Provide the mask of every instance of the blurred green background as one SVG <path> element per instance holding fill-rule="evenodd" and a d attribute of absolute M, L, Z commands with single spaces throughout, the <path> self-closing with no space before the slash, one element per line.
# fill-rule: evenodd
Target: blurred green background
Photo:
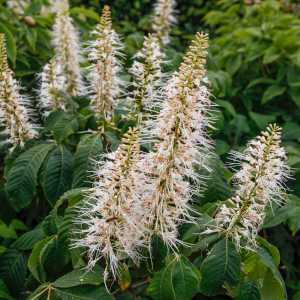
<path fill-rule="evenodd" d="M 180 0 L 177 6 L 177 15 L 178 23 L 173 27 L 171 43 L 165 50 L 169 62 L 165 70 L 169 72 L 177 69 L 187 45 L 197 31 L 209 32 L 210 44 L 208 67 L 208 75 L 211 85 L 212 96 L 219 109 L 217 116 L 216 127 L 213 133 L 216 143 L 216 152 L 224 162 L 229 150 L 242 148 L 248 139 L 255 136 L 271 122 L 275 122 L 283 126 L 283 140 L 289 156 L 289 164 L 293 169 L 295 179 L 289 185 L 294 197 L 289 211 L 299 211 L 298 215 L 292 217 L 287 213 L 277 216 L 272 225 L 286 223 L 273 227 L 266 232 L 268 239 L 280 249 L 282 261 L 282 271 L 289 289 L 295 300 L 300 299 L 300 237 L 299 233 L 300 225 L 300 132 L 300 5 L 298 1 L 276 0 L 222 0 L 218 1 Z M 52 55 L 50 31 L 53 23 L 53 15 L 39 15 L 40 8 L 47 0 L 33 1 L 26 11 L 25 16 L 17 16 L 5 7 L 5 1 L 0 1 L 0 32 L 6 33 L 10 63 L 29 94 L 33 94 L 37 86 L 37 74 Z M 82 41 L 88 41 L 89 32 L 99 20 L 99 15 L 104 4 L 109 4 L 112 9 L 115 29 L 121 34 L 128 56 L 125 63 L 127 68 L 132 64 L 132 57 L 141 46 L 144 34 L 150 31 L 153 1 L 146 0 L 85 1 L 75 0 L 71 2 L 71 14 L 82 35 Z M 220 193 L 215 197 L 214 189 L 217 185 L 212 182 L 207 192 L 205 201 L 212 202 L 220 198 Z M 221 186 L 222 192 L 226 195 L 226 187 Z"/>

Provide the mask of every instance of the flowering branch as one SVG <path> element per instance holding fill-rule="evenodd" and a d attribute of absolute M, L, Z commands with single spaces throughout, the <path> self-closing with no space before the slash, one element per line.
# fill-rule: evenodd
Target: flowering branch
<path fill-rule="evenodd" d="M 77 32 L 69 15 L 69 9 L 68 0 L 56 2 L 55 10 L 57 13 L 53 29 L 53 44 L 55 48 L 55 54 L 56 64 L 61 66 L 62 70 L 62 74 L 65 79 L 65 88 L 67 93 L 71 96 L 77 96 L 83 94 L 84 88 L 83 81 L 80 68 L 80 63 L 81 59 L 80 54 L 80 48 L 79 37 Z"/>
<path fill-rule="evenodd" d="M 160 45 L 158 38 L 153 35 L 149 34 L 144 40 L 143 47 L 135 56 L 135 60 L 130 70 L 129 70 L 133 77 L 133 91 L 131 99 L 135 105 L 135 111 L 140 112 L 149 111 L 156 104 L 160 97 L 159 89 L 161 88 L 163 80 L 163 74 L 161 68 L 164 59 L 164 55 L 161 50 Z"/>
<path fill-rule="evenodd" d="M 119 261 L 129 256 L 137 263 L 139 257 L 137 249 L 143 245 L 143 241 L 142 237 L 145 231 L 141 226 L 141 217 L 143 212 L 140 207 L 141 202 L 136 192 L 136 188 L 139 177 L 139 172 L 137 168 L 137 163 L 139 160 L 139 147 L 138 138 L 139 134 L 136 129 L 131 129 L 125 134 L 117 151 L 104 156 L 105 160 L 98 162 L 94 175 L 94 181 L 93 186 L 88 192 L 88 196 L 85 207 L 81 209 L 78 223 L 84 228 L 79 231 L 85 236 L 76 242 L 74 246 L 83 246 L 88 248 L 89 265 L 92 267 L 102 256 L 106 261 L 114 277 L 118 274 L 119 265 Z"/>
<path fill-rule="evenodd" d="M 233 160 L 234 164 L 241 164 L 241 168 L 233 177 L 236 187 L 235 195 L 229 199 L 227 204 L 223 204 L 217 213 L 215 218 L 218 228 L 209 232 L 215 231 L 220 232 L 233 239 L 238 247 L 242 246 L 253 247 L 256 245 L 256 237 L 263 223 L 267 207 L 273 203 L 279 204 L 284 201 L 285 189 L 284 184 L 289 177 L 290 172 L 286 162 L 287 158 L 284 148 L 280 147 L 281 141 L 281 128 L 276 125 L 270 125 L 267 130 L 262 132 L 261 135 L 250 141 L 246 149 L 243 153 L 233 153 Z"/>
<path fill-rule="evenodd" d="M 143 193 L 144 201 L 151 211 L 147 213 L 147 221 L 153 232 L 161 236 L 165 243 L 170 247 L 174 249 L 179 241 L 178 236 L 178 225 L 184 222 L 192 220 L 189 201 L 193 192 L 187 178 L 195 181 L 201 186 L 201 180 L 193 168 L 198 167 L 206 167 L 207 160 L 211 152 L 211 142 L 207 135 L 207 128 L 211 126 L 210 110 L 212 105 L 207 88 L 202 82 L 206 73 L 205 67 L 208 43 L 208 38 L 205 34 L 197 33 L 180 67 L 179 73 L 175 74 L 169 82 L 166 88 L 165 95 L 166 100 L 163 104 L 161 111 L 153 125 L 152 135 L 157 137 L 158 141 L 155 145 L 155 151 L 148 154 L 143 161 L 140 169 L 145 171 L 148 176 L 147 183 L 147 192 Z"/>
<path fill-rule="evenodd" d="M 7 54 L 5 44 L 5 35 L 0 33 L 0 121 L 5 127 L 4 133 L 9 136 L 8 142 L 14 147 L 18 145 L 24 146 L 25 141 L 36 137 L 37 134 L 29 120 L 29 113 L 28 104 L 24 98 L 19 93 L 20 88 L 17 82 L 13 77 L 13 71 L 9 68 L 7 60 Z"/>
<path fill-rule="evenodd" d="M 173 24 L 176 23 L 176 19 L 174 15 L 174 9 L 176 5 L 176 4 L 175 0 L 158 0 L 154 8 L 154 14 L 152 26 L 153 31 L 163 45 L 167 45 L 170 41 L 170 39 L 169 35 Z"/>
<path fill-rule="evenodd" d="M 90 87 L 92 98 L 91 105 L 97 117 L 103 116 L 106 119 L 110 119 L 116 106 L 118 98 L 122 92 L 122 88 L 124 84 L 118 75 L 121 71 L 121 64 L 119 60 L 123 46 L 117 33 L 112 28 L 111 14 L 109 6 L 105 5 L 103 9 L 101 20 L 96 29 L 93 33 L 95 37 L 95 41 L 93 41 L 88 49 L 88 58 L 91 63 L 90 72 Z"/>

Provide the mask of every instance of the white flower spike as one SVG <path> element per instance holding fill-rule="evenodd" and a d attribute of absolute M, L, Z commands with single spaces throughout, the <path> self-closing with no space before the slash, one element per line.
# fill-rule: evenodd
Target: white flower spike
<path fill-rule="evenodd" d="M 191 211 L 189 202 L 193 193 L 189 180 L 197 182 L 197 186 L 202 186 L 202 182 L 194 168 L 205 167 L 212 151 L 212 143 L 207 133 L 207 129 L 211 126 L 211 112 L 212 104 L 209 98 L 209 92 L 203 82 L 206 72 L 205 68 L 208 42 L 208 37 L 204 34 L 198 33 L 184 58 L 179 71 L 170 80 L 165 90 L 165 100 L 162 104 L 162 109 L 156 120 L 153 122 L 151 135 L 157 138 L 154 151 L 146 155 L 140 168 L 149 177 L 144 185 L 143 200 L 149 210 L 146 215 L 146 222 L 155 234 L 159 235 L 168 246 L 175 250 L 179 242 L 178 235 L 178 226 L 184 222 L 192 221 Z"/>
<path fill-rule="evenodd" d="M 56 1 L 55 7 L 56 15 L 55 21 L 53 29 L 53 44 L 55 48 L 55 56 L 56 64 L 61 66 L 62 70 L 62 75 L 64 76 L 66 93 L 72 96 L 78 96 L 84 94 L 84 86 L 81 72 L 80 67 L 81 58 L 80 53 L 80 46 L 79 37 L 78 33 L 73 24 L 72 18 L 69 15 L 69 9 L 68 0 L 62 1 Z"/>
<path fill-rule="evenodd" d="M 243 153 L 233 153 L 233 165 L 241 164 L 241 168 L 233 177 L 236 188 L 234 196 L 221 206 L 215 217 L 217 227 L 212 231 L 222 233 L 233 240 L 236 244 L 238 248 L 242 247 L 253 248 L 256 246 L 256 237 L 263 224 L 267 207 L 275 203 L 279 204 L 283 202 L 285 198 L 285 182 L 290 176 L 290 170 L 286 163 L 287 157 L 284 149 L 281 145 L 281 128 L 276 125 L 271 125 L 257 137 L 248 143 L 247 147 Z"/>
<path fill-rule="evenodd" d="M 103 117 L 108 120 L 110 120 L 117 105 L 119 96 L 122 95 L 124 84 L 120 77 L 120 72 L 122 71 L 122 67 L 120 61 L 122 54 L 123 45 L 118 35 L 112 27 L 111 14 L 109 6 L 105 5 L 103 9 L 100 22 L 93 33 L 95 40 L 91 42 L 88 51 L 88 58 L 91 64 L 89 75 L 90 87 L 90 93 L 92 97 L 91 104 L 94 111 L 97 117 Z"/>
<path fill-rule="evenodd" d="M 157 0 L 157 2 L 155 5 L 154 9 L 154 13 L 152 29 L 155 35 L 159 38 L 160 42 L 164 45 L 167 45 L 170 41 L 170 33 L 172 26 L 172 25 L 176 23 L 176 17 L 174 16 L 174 12 L 176 4 L 175 0 Z"/>
<path fill-rule="evenodd" d="M 20 88 L 18 82 L 14 79 L 12 70 L 9 68 L 7 60 L 7 55 L 5 43 L 5 35 L 0 33 L 0 122 L 5 128 L 4 132 L 8 137 L 8 143 L 15 147 L 19 144 L 22 148 L 25 142 L 30 139 L 37 137 L 37 133 L 34 129 L 34 125 L 30 123 L 30 111 L 28 107 L 29 104 L 19 92 Z"/>
<path fill-rule="evenodd" d="M 130 257 L 134 262 L 138 262 L 139 258 L 138 249 L 144 245 L 143 237 L 146 230 L 140 226 L 143 212 L 136 188 L 139 181 L 139 172 L 137 165 L 140 150 L 138 140 L 139 132 L 135 129 L 131 129 L 125 134 L 119 147 L 115 152 L 105 155 L 102 160 L 98 162 L 97 167 L 94 173 L 93 186 L 88 192 L 86 202 L 83 208 L 80 209 L 80 215 L 78 223 L 80 225 L 79 234 L 84 237 L 75 242 L 75 246 L 82 246 L 86 248 L 89 260 L 89 266 L 92 267 L 99 259 L 104 258 L 107 263 L 108 268 L 115 279 L 118 274 L 120 261 L 126 258 Z M 108 269 L 105 274 L 108 275 Z"/>
<path fill-rule="evenodd" d="M 143 47 L 135 56 L 135 60 L 132 66 L 129 71 L 133 77 L 133 91 L 131 96 L 131 100 L 134 104 L 136 112 L 140 112 L 151 111 L 153 107 L 155 107 L 160 99 L 160 90 L 163 84 L 164 76 L 162 72 L 162 65 L 163 65 L 165 56 L 161 50 L 160 44 L 158 38 L 150 33 L 144 40 Z"/>
<path fill-rule="evenodd" d="M 41 74 L 40 98 L 40 103 L 44 116 L 47 116 L 51 111 L 62 110 L 66 110 L 66 107 L 64 98 L 61 93 L 64 91 L 65 79 L 62 73 L 62 69 L 55 59 L 52 59 L 49 63 L 45 65 Z"/>

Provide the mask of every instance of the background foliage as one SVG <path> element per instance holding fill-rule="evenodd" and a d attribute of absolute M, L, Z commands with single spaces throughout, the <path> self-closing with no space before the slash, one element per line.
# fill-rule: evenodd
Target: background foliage
<path fill-rule="evenodd" d="M 84 258 L 78 250 L 69 249 L 71 221 L 74 214 L 74 206 L 82 197 L 82 188 L 87 186 L 87 174 L 91 167 L 88 159 L 108 148 L 114 149 L 130 124 L 124 122 L 120 116 L 116 116 L 117 129 L 108 128 L 104 135 L 90 134 L 85 131 L 94 126 L 93 116 L 87 107 L 87 99 L 76 98 L 77 109 L 75 114 L 59 112 L 50 115 L 44 127 L 41 139 L 27 145 L 22 151 L 17 149 L 7 157 L 5 149 L 1 148 L 0 164 L 0 299 L 152 299 L 156 300 L 181 299 L 286 299 L 286 287 L 289 299 L 300 300 L 300 235 L 300 71 L 300 10 L 296 1 L 247 1 L 229 0 L 215 1 L 187 0 L 178 2 L 178 24 L 173 28 L 171 44 L 166 50 L 169 61 L 166 71 L 176 71 L 188 43 L 195 32 L 202 30 L 210 33 L 210 47 L 208 71 L 212 92 L 219 107 L 214 135 L 219 159 L 213 162 L 214 171 L 204 196 L 196 200 L 197 209 L 210 217 L 219 201 L 227 199 L 231 192 L 230 179 L 231 173 L 224 165 L 228 152 L 232 149 L 242 148 L 248 139 L 254 136 L 270 122 L 277 122 L 283 127 L 284 143 L 289 155 L 289 164 L 294 170 L 295 181 L 290 182 L 291 194 L 286 205 L 271 212 L 268 216 L 259 242 L 260 246 L 256 253 L 239 256 L 230 242 L 198 238 L 194 233 L 199 231 L 201 224 L 197 227 L 182 227 L 183 240 L 194 243 L 192 248 L 181 249 L 182 257 L 178 260 L 167 254 L 160 241 L 154 241 L 153 265 L 148 262 L 133 272 L 133 266 L 125 266 L 120 280 L 113 295 L 108 294 L 103 284 L 100 265 L 94 272 L 87 273 L 79 268 L 85 265 Z M 50 31 L 53 21 L 53 15 L 40 15 L 40 6 L 47 1 L 33 0 L 24 17 L 17 16 L 5 7 L 5 1 L 0 1 L 0 32 L 6 33 L 10 63 L 35 105 L 36 100 L 37 74 L 53 54 L 50 42 Z M 150 16 L 153 0 L 79 1 L 73 0 L 71 14 L 81 32 L 83 41 L 89 38 L 88 32 L 99 20 L 99 13 L 104 3 L 112 6 L 115 29 L 123 35 L 127 55 L 126 66 L 131 66 L 133 54 L 141 47 L 144 33 L 149 30 L 151 23 Z M 212 251 L 207 255 L 207 247 L 211 243 Z"/>

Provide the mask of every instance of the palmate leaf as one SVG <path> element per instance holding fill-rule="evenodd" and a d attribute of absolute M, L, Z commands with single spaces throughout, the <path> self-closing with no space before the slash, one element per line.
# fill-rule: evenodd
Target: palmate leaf
<path fill-rule="evenodd" d="M 72 181 L 72 175 L 73 157 L 70 151 L 64 146 L 59 146 L 50 153 L 42 169 L 42 180 L 41 184 L 46 198 L 51 205 L 54 205 L 61 195 L 70 188 Z"/>
<path fill-rule="evenodd" d="M 0 276 L 5 282 L 12 294 L 16 295 L 23 289 L 25 282 L 27 272 L 26 261 L 25 256 L 21 253 L 13 249 L 8 249 L 0 258 Z"/>
<path fill-rule="evenodd" d="M 37 178 L 40 168 L 44 160 L 49 152 L 55 146 L 52 144 L 41 144 L 31 148 L 19 156 L 14 163 L 8 174 L 7 182 L 6 186 L 6 190 L 9 197 L 9 201 L 16 211 L 19 211 L 28 206 L 31 202 L 36 192 Z"/>
<path fill-rule="evenodd" d="M 166 267 L 159 272 L 156 273 L 150 284 L 148 288 L 148 292 L 151 297 L 156 300 L 188 300 L 192 298 L 197 292 L 199 288 L 200 277 L 199 273 L 193 264 L 185 257 L 182 256 L 178 258 L 174 258 L 167 263 Z"/>
<path fill-rule="evenodd" d="M 101 137 L 97 134 L 93 135 L 87 135 L 82 137 L 80 143 L 78 144 L 74 159 L 75 163 L 74 168 L 74 172 L 73 187 L 78 188 L 76 187 L 81 187 L 88 186 L 88 176 L 90 171 L 92 171 L 92 159 L 98 158 L 96 157 L 103 152 L 103 147 Z"/>
<path fill-rule="evenodd" d="M 201 267 L 201 290 L 203 294 L 211 296 L 216 295 L 225 282 L 229 284 L 234 286 L 238 283 L 240 278 L 240 274 L 241 260 L 239 255 L 234 244 L 230 241 L 226 239 L 223 239 L 216 244 L 215 244 L 208 256 L 203 260 Z"/>

